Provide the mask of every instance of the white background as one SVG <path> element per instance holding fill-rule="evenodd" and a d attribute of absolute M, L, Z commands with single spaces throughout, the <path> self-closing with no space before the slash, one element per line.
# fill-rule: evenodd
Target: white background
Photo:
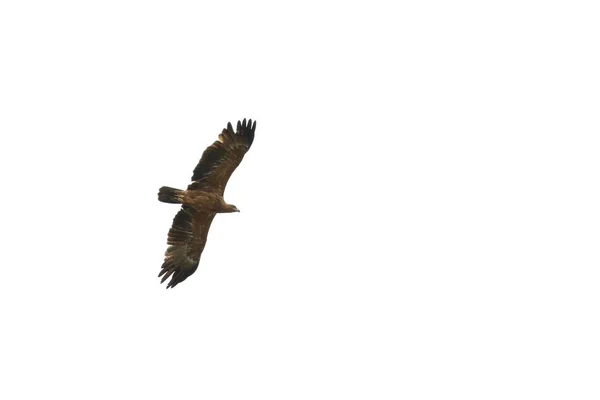
<path fill-rule="evenodd" d="M 2 275 L 0 349 L 0 398 L 10 399 L 598 399 L 600 395 L 599 186 L 600 16 L 592 1 L 232 2 L 119 1 L 5 1 L 0 8 L 0 133 Z M 198 272 L 168 292 L 157 278 L 176 206 L 156 201 L 159 186 L 185 187 L 201 154 L 226 124 L 245 117 L 258 120 L 255 144 L 229 182 L 225 197 L 243 212 L 215 218 Z"/>

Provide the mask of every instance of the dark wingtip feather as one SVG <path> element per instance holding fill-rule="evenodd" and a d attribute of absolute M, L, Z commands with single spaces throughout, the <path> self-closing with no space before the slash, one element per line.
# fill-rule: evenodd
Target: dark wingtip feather
<path fill-rule="evenodd" d="M 244 119 L 243 122 L 238 121 L 237 131 L 237 135 L 244 136 L 247 142 L 248 148 L 252 145 L 254 139 L 254 135 L 256 127 L 256 122 L 251 119 L 248 120 Z"/>

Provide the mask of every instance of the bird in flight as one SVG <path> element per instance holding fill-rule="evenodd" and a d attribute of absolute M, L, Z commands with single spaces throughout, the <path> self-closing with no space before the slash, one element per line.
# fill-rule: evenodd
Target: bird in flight
<path fill-rule="evenodd" d="M 223 196 L 226 185 L 231 175 L 241 162 L 244 156 L 253 143 L 256 123 L 245 119 L 242 122 L 238 121 L 235 133 L 230 122 L 214 143 L 205 150 L 199 162 L 193 171 L 192 182 L 185 191 L 165 186 L 160 188 L 158 194 L 158 200 L 165 203 L 182 204 L 180 211 L 176 215 L 168 234 L 167 248 L 159 276 L 162 283 L 170 277 L 167 288 L 174 287 L 194 273 L 199 265 L 200 257 L 205 246 L 209 229 L 214 218 L 217 213 L 226 213 L 239 212 L 236 206 L 226 203 Z"/>

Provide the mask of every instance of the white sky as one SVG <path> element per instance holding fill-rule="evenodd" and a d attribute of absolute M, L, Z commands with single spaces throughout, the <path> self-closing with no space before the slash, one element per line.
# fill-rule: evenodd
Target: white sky
<path fill-rule="evenodd" d="M 592 1 L 413 2 L 169 2 L 120 0 L 97 2 L 3 2 L 0 8 L 0 165 L 2 172 L 1 242 L 4 248 L 1 292 L 0 398 L 10 399 L 597 399 L 600 395 L 599 187 L 600 16 Z M 241 214 L 216 216 L 198 271 L 171 291 L 158 280 L 169 227 L 178 207 L 156 201 L 159 186 L 185 187 L 201 154 L 228 122 L 244 118 L 258 120 L 255 144 L 229 182 L 225 199 L 241 208 Z"/>

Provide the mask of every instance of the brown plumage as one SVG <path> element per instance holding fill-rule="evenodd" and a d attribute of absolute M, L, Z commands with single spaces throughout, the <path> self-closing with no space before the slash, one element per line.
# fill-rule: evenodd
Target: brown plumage
<path fill-rule="evenodd" d="M 185 191 L 168 187 L 160 187 L 158 195 L 159 202 L 182 204 L 181 209 L 174 218 L 172 226 L 168 234 L 168 247 L 159 277 L 163 275 L 161 283 L 171 277 L 167 287 L 174 287 L 195 272 L 198 266 L 201 254 L 205 246 L 209 229 L 213 219 L 217 213 L 228 213 L 240 211 L 233 205 L 227 204 L 223 198 L 224 191 L 229 178 L 240 163 L 253 142 L 256 123 L 244 118 L 243 122 L 238 121 L 235 133 L 230 122 L 219 136 L 219 139 L 206 149 L 193 172 L 192 182 Z"/>

